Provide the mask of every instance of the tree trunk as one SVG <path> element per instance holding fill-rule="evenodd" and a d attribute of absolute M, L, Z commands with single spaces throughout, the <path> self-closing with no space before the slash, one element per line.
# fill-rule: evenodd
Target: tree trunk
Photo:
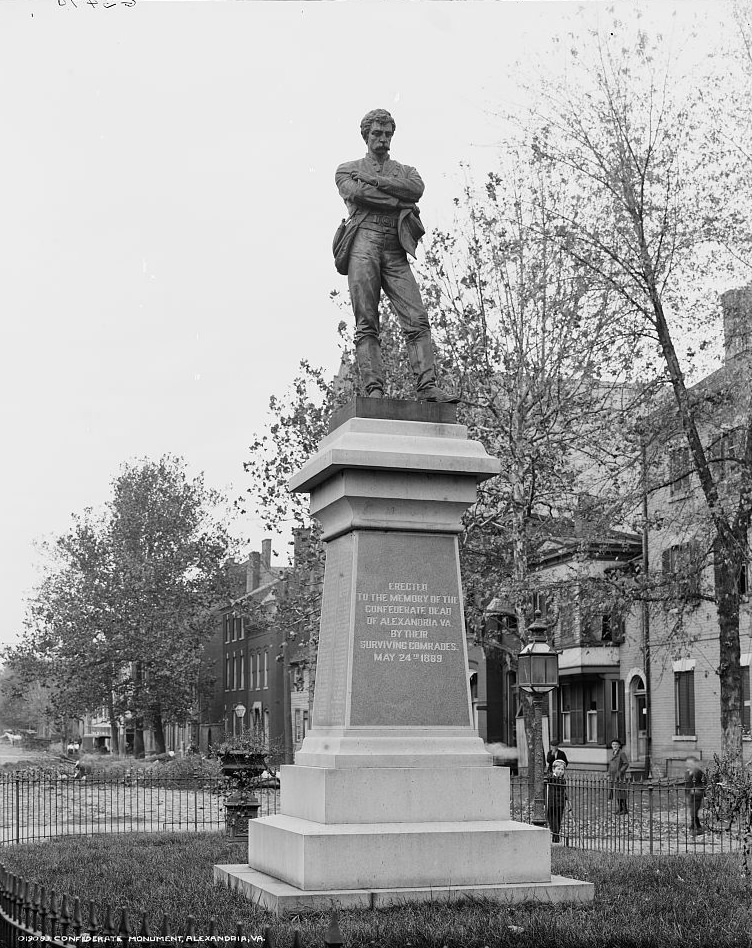
<path fill-rule="evenodd" d="M 294 746 L 292 728 L 291 693 L 290 680 L 290 666 L 288 660 L 288 650 L 290 646 L 290 642 L 282 642 L 282 666 L 283 702 L 283 726 L 284 730 L 283 751 L 285 764 L 292 764 L 294 757 L 293 750 Z"/>
<path fill-rule="evenodd" d="M 134 721 L 134 758 L 139 759 L 143 759 L 145 756 L 144 731 L 142 718 L 138 717 Z"/>
<path fill-rule="evenodd" d="M 722 753 L 740 761 L 742 753 L 742 679 L 740 663 L 739 606 L 737 575 L 745 559 L 735 550 L 744 548 L 734 541 L 734 549 L 729 550 L 722 537 L 716 536 L 714 547 L 714 576 L 718 619 L 720 632 L 719 645 L 719 659 L 721 746 Z"/>
<path fill-rule="evenodd" d="M 156 747 L 155 748 L 157 754 L 164 754 L 166 751 L 166 745 L 161 710 L 158 705 L 151 710 L 152 725 Z"/>
<path fill-rule="evenodd" d="M 115 714 L 114 705 L 111 695 L 108 705 L 108 715 L 110 727 L 111 746 L 110 750 L 113 755 L 119 755 L 119 723 Z"/>

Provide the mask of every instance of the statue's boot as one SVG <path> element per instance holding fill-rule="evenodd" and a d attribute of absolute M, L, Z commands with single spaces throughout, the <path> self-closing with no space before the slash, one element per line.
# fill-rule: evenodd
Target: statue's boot
<path fill-rule="evenodd" d="M 367 336 L 356 343 L 356 356 L 362 388 L 367 397 L 383 398 L 384 376 L 380 343 L 378 339 L 372 336 Z"/>
<path fill-rule="evenodd" d="M 455 403 L 460 401 L 460 396 L 444 392 L 438 385 L 436 378 L 434 352 L 430 335 L 426 334 L 416 340 L 408 341 L 407 346 L 408 356 L 415 380 L 418 400 L 441 403 Z"/>

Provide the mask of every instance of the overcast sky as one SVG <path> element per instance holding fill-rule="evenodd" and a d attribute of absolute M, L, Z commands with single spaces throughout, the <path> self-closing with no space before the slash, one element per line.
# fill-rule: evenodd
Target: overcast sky
<path fill-rule="evenodd" d="M 493 165 L 501 130 L 493 111 L 514 102 L 519 90 L 507 78 L 512 62 L 542 47 L 577 11 L 573 2 L 249 2 L 165 2 L 136 0 L 136 6 L 92 7 L 79 0 L 4 0 L 0 5 L 0 95 L 2 106 L 0 261 L 2 471 L 0 475 L 0 646 L 21 627 L 24 593 L 35 583 L 36 540 L 65 530 L 72 513 L 103 502 L 123 460 L 176 452 L 213 486 L 238 495 L 245 485 L 242 467 L 252 435 L 263 427 L 270 394 L 283 392 L 302 357 L 335 371 L 338 360 L 336 327 L 343 314 L 329 299 L 329 290 L 347 287 L 332 265 L 331 237 L 345 210 L 332 183 L 335 165 L 363 154 L 359 120 L 372 107 L 387 107 L 398 122 L 391 155 L 418 167 L 428 187 L 420 208 L 427 228 L 450 223 L 453 199 L 463 188 L 462 160 L 479 180 Z M 258 525 L 248 519 L 243 531 L 255 546 L 263 537 Z M 590 3 L 587 15 L 596 17 L 603 4 Z"/>

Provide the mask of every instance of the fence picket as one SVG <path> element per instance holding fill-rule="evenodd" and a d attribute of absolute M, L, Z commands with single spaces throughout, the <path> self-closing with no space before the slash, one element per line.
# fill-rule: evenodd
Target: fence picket
<path fill-rule="evenodd" d="M 86 932 L 90 936 L 89 940 L 92 940 L 99 932 L 99 928 L 95 903 L 93 901 L 89 901 L 89 920 Z"/>
<path fill-rule="evenodd" d="M 72 930 L 77 944 L 79 944 L 81 940 L 80 936 L 81 936 L 83 929 L 83 923 L 80 900 L 80 898 L 75 896 L 72 920 Z"/>
<path fill-rule="evenodd" d="M 120 909 L 120 919 L 118 927 L 118 938 L 123 948 L 127 948 L 130 939 L 131 931 L 129 923 L 127 907 L 123 906 Z"/>

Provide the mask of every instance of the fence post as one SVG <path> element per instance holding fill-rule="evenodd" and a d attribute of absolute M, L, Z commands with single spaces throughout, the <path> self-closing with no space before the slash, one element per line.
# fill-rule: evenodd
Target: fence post
<path fill-rule="evenodd" d="M 339 927 L 337 910 L 333 909 L 330 915 L 330 920 L 328 929 L 324 937 L 324 946 L 343 946 L 343 938 Z"/>
<path fill-rule="evenodd" d="M 20 843 L 20 778 L 17 776 L 14 783 L 14 798 L 15 820 L 15 840 L 16 844 Z"/>
<path fill-rule="evenodd" d="M 651 783 L 649 786 L 649 851 L 651 855 L 653 853 L 654 841 L 653 812 L 653 786 Z"/>

